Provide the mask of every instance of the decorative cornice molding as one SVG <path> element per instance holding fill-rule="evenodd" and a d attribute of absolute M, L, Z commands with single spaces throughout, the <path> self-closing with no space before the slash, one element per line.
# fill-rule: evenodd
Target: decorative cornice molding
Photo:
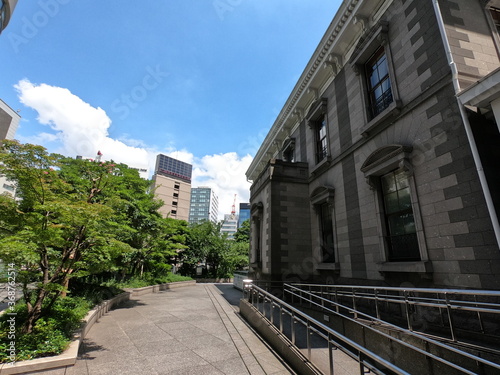
<path fill-rule="evenodd" d="M 325 35 L 305 70 L 293 90 L 282 111 L 273 125 L 269 133 L 261 147 L 254 158 L 256 163 L 251 163 L 248 176 L 257 172 L 257 165 L 261 164 L 260 160 L 268 151 L 271 146 L 273 138 L 283 126 L 287 118 L 291 115 L 296 115 L 301 112 L 295 112 L 295 106 L 308 87 L 310 82 L 320 67 L 325 67 L 325 62 L 327 62 L 326 66 L 338 71 L 342 68 L 343 62 L 341 56 L 336 55 L 332 55 L 330 60 L 326 60 L 332 46 L 350 18 L 357 6 L 362 0 L 351 0 L 343 9 L 343 13 L 335 15 L 333 22 L 337 21 L 334 27 L 331 25 L 328 31 L 329 35 Z M 315 98 L 319 97 L 319 91 Z"/>

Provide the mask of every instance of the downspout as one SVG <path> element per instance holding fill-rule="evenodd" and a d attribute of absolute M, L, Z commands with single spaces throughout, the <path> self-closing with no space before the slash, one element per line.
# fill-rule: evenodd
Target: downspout
<path fill-rule="evenodd" d="M 481 185 L 491 220 L 498 245 L 500 246 L 500 227 L 497 214 L 494 205 L 491 194 L 480 158 L 476 143 L 474 138 L 469 120 L 464 106 L 458 97 L 458 94 L 461 90 L 458 78 L 458 70 L 454 61 L 441 12 L 438 0 L 433 0 L 433 3 L 440 32 L 447 58 L 449 64 L 452 72 L 452 79 L 458 105 L 466 133 L 471 149 L 476 169 L 478 173 Z"/>

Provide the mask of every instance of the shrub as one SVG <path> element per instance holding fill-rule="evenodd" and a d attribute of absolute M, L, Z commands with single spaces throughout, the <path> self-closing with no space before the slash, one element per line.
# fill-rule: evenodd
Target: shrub
<path fill-rule="evenodd" d="M 20 329 L 27 317 L 27 309 L 26 304 L 22 303 L 15 306 L 13 310 L 9 310 L 10 315 L 4 313 L 0 318 L 0 362 L 4 363 L 13 361 L 8 350 L 13 341 L 15 344 L 15 361 L 32 359 L 42 357 L 50 356 L 59 354 L 66 349 L 69 344 L 76 329 L 80 327 L 81 321 L 92 306 L 90 302 L 80 297 L 65 297 L 57 300 L 48 313 L 36 322 L 32 333 L 28 334 L 23 334 Z M 15 338 L 12 337 L 9 320 L 15 317 Z"/>

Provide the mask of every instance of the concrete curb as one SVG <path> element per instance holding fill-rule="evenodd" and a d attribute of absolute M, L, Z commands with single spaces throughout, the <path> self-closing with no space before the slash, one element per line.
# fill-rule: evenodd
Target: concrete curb
<path fill-rule="evenodd" d="M 86 316 L 83 320 L 82 327 L 75 335 L 73 340 L 65 351 L 59 355 L 55 356 L 17 362 L 13 364 L 7 363 L 0 365 L 0 375 L 22 374 L 30 372 L 75 365 L 78 354 L 79 345 L 88 332 L 99 318 L 107 312 L 114 306 L 124 301 L 128 301 L 130 297 L 130 292 L 124 292 L 109 300 L 104 301 L 88 312 Z"/>
<path fill-rule="evenodd" d="M 160 284 L 139 288 L 128 288 L 124 289 L 131 294 L 131 297 L 141 296 L 142 295 L 152 293 L 157 293 L 157 292 L 180 287 L 191 286 L 196 284 L 196 280 L 187 280 L 189 281 L 184 281 L 168 283 Z"/>
<path fill-rule="evenodd" d="M 135 288 L 125 289 L 125 292 L 118 295 L 109 300 L 104 301 L 89 312 L 83 320 L 82 327 L 75 335 L 73 340 L 65 351 L 59 355 L 55 356 L 16 362 L 13 364 L 8 363 L 0 364 L 0 375 L 8 375 L 21 374 L 43 370 L 53 369 L 68 366 L 74 366 L 77 358 L 80 344 L 95 323 L 114 306 L 128 300 L 132 297 L 180 287 L 195 285 L 195 280 L 184 281 L 155 285 L 142 288 Z"/>

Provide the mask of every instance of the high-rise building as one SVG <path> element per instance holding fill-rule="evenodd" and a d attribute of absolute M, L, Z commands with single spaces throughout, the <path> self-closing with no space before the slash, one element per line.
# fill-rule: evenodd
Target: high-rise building
<path fill-rule="evenodd" d="M 189 212 L 191 192 L 192 165 L 167 156 L 160 153 L 157 157 L 155 168 L 155 173 L 153 176 L 153 186 L 155 190 L 155 196 L 165 203 L 158 211 L 164 216 L 187 221 L 189 217 Z"/>
<path fill-rule="evenodd" d="M 195 224 L 200 223 L 204 221 L 208 221 L 217 222 L 218 214 L 218 197 L 211 188 L 207 187 L 198 187 L 191 189 L 191 193 L 189 217 L 189 223 Z"/>
<path fill-rule="evenodd" d="M 17 4 L 17 0 L 0 0 L 0 34 L 1 34 L 8 24 L 10 20 L 15 7 Z"/>
<path fill-rule="evenodd" d="M 20 119 L 20 115 L 0 99 L 0 140 L 7 139 L 14 139 L 15 134 L 19 124 Z M 15 197 L 16 186 L 14 182 L 8 180 L 4 177 L 0 175 L 0 194 L 7 194 Z"/>
<path fill-rule="evenodd" d="M 228 239 L 233 239 L 238 227 L 238 215 L 231 214 L 228 214 L 224 215 L 224 220 L 220 230 L 222 234 L 226 233 L 228 237 Z"/>
<path fill-rule="evenodd" d="M 238 228 L 241 227 L 242 223 L 245 221 L 250 219 L 251 215 L 250 213 L 251 207 L 249 203 L 240 203 L 239 208 L 239 213 Z"/>

